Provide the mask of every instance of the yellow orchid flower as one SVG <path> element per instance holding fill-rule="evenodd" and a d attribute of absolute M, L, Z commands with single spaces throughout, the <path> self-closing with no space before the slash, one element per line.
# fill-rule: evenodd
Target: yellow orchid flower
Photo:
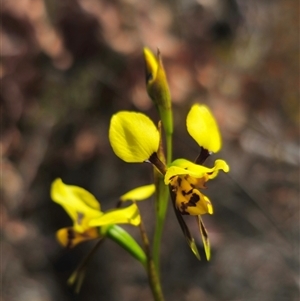
<path fill-rule="evenodd" d="M 100 204 L 91 193 L 80 187 L 71 185 L 64 184 L 61 179 L 57 179 L 52 183 L 51 190 L 51 197 L 53 201 L 61 205 L 66 211 L 73 221 L 73 226 L 58 230 L 57 235 L 57 239 L 63 246 L 72 247 L 83 241 L 100 237 L 100 233 L 97 227 L 108 226 L 114 224 L 120 224 L 127 223 L 135 226 L 139 225 L 141 221 L 138 208 L 135 203 L 125 208 L 111 210 L 104 213 L 101 210 Z M 105 231 L 101 231 L 102 235 Z"/>
<path fill-rule="evenodd" d="M 221 148 L 222 144 L 220 132 L 216 121 L 208 107 L 204 105 L 194 104 L 190 110 L 187 116 L 186 123 L 188 132 L 197 143 L 202 147 L 210 152 L 214 152 L 214 153 L 218 152 Z"/>
<path fill-rule="evenodd" d="M 212 206 L 209 198 L 202 194 L 198 189 L 205 188 L 205 183 L 209 180 L 215 178 L 220 170 L 227 172 L 229 171 L 229 167 L 224 160 L 216 160 L 214 168 L 208 168 L 204 166 L 198 165 L 184 159 L 178 159 L 174 161 L 168 169 L 165 176 L 165 183 L 170 185 L 171 189 L 175 194 L 175 198 L 174 202 L 176 207 L 182 214 L 195 215 L 202 215 L 206 213 L 212 214 L 213 212 Z"/>
<path fill-rule="evenodd" d="M 197 104 L 192 107 L 187 116 L 186 125 L 189 133 L 201 147 L 201 152 L 195 163 L 189 161 L 185 159 L 178 159 L 174 161 L 166 167 L 164 163 L 159 160 L 157 153 L 159 145 L 159 132 L 151 120 L 146 116 L 140 113 L 130 112 L 120 112 L 113 116 L 109 131 L 109 136 L 112 147 L 115 153 L 122 159 L 127 162 L 141 162 L 150 161 L 160 172 L 164 177 L 164 183 L 169 186 L 171 196 L 176 215 L 180 225 L 190 247 L 196 256 L 200 258 L 194 239 L 191 235 L 182 215 L 192 215 L 197 217 L 199 228 L 203 242 L 207 259 L 209 260 L 210 256 L 210 247 L 207 232 L 200 215 L 209 214 L 213 214 L 213 207 L 208 197 L 203 194 L 200 190 L 206 188 L 206 182 L 216 177 L 220 171 L 229 172 L 229 165 L 223 160 L 218 159 L 212 168 L 206 167 L 202 165 L 205 159 L 213 152 L 219 151 L 222 145 L 220 133 L 215 119 L 209 109 L 204 105 Z M 160 65 L 159 61 L 149 50 L 145 49 L 144 52 L 146 62 L 147 84 L 149 94 L 156 92 L 152 85 L 159 71 Z M 155 189 L 154 185 L 149 185 L 142 188 L 137 188 L 122 196 L 120 201 L 133 200 L 141 200 L 151 195 Z"/>
<path fill-rule="evenodd" d="M 109 136 L 110 143 L 116 155 L 126 162 L 135 163 L 147 161 L 155 153 L 156 153 L 159 147 L 159 141 L 160 139 L 158 130 L 149 117 L 141 113 L 122 111 L 114 115 L 113 116 L 110 123 Z"/>
<path fill-rule="evenodd" d="M 172 162 L 165 175 L 165 185 L 169 184 L 172 201 L 175 212 L 179 223 L 190 247 L 198 259 L 200 258 L 196 245 L 182 216 L 183 215 L 190 215 L 197 216 L 199 228 L 201 235 L 207 260 L 210 260 L 210 246 L 208 238 L 208 234 L 200 215 L 207 214 L 213 214 L 213 207 L 208 197 L 201 193 L 199 189 L 206 188 L 205 183 L 209 180 L 215 178 L 220 170 L 227 172 L 229 171 L 229 167 L 224 160 L 216 160 L 214 167 L 210 168 L 193 163 L 185 159 L 178 159 Z"/>
<path fill-rule="evenodd" d="M 191 235 L 182 215 L 192 215 L 197 216 L 199 229 L 202 239 L 207 260 L 210 260 L 210 245 L 207 231 L 202 220 L 201 215 L 208 213 L 213 215 L 213 207 L 208 197 L 201 193 L 199 189 L 207 188 L 205 185 L 208 180 L 215 178 L 218 174 L 219 170 L 223 170 L 225 172 L 229 172 L 229 167 L 224 160 L 216 160 L 214 167 L 209 168 L 199 164 L 196 164 L 184 159 L 177 159 L 170 164 L 166 172 L 164 180 L 166 185 L 169 185 L 173 206 L 179 223 L 191 249 L 198 259 L 200 258 L 194 239 Z M 204 105 L 194 104 L 187 115 L 186 123 L 188 132 L 201 148 L 200 154 L 196 161 L 198 163 L 203 163 L 210 153 L 219 151 L 222 145 L 221 138 L 217 123 L 209 109 Z"/>

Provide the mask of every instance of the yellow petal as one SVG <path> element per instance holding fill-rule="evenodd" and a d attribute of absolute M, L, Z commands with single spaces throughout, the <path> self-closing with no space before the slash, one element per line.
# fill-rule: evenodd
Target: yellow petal
<path fill-rule="evenodd" d="M 67 228 L 63 228 L 57 231 L 56 236 L 57 239 L 62 246 L 69 248 L 71 248 L 84 241 L 94 239 L 100 237 L 96 228 L 90 228 L 84 232 L 80 233 L 76 232 L 74 228 L 70 227 Z"/>
<path fill-rule="evenodd" d="M 121 200 L 124 201 L 132 200 L 133 201 L 140 201 L 149 198 L 155 191 L 155 185 L 153 184 L 149 184 L 151 185 L 147 185 L 136 188 L 128 192 L 120 197 Z"/>
<path fill-rule="evenodd" d="M 222 170 L 227 173 L 230 169 L 228 165 L 224 160 L 218 159 L 215 161 L 215 165 L 212 169 L 211 167 L 211 171 L 208 175 L 208 178 L 211 179 L 215 178 L 220 170 Z"/>
<path fill-rule="evenodd" d="M 215 153 L 219 151 L 221 147 L 221 138 L 217 123 L 211 112 L 206 105 L 202 105 L 196 104 L 192 106 L 192 107 L 187 116 L 186 125 L 187 123 L 187 129 L 189 133 L 198 144 L 209 151 Z"/>
<path fill-rule="evenodd" d="M 204 196 L 200 191 L 192 187 L 188 181 L 183 177 L 175 176 L 177 177 L 172 178 L 170 183 L 172 192 L 174 193 L 175 201 L 175 207 L 179 210 L 181 214 L 194 215 L 202 215 L 207 213 L 212 214 L 213 210 L 212 205 L 208 197 Z"/>
<path fill-rule="evenodd" d="M 139 225 L 141 220 L 138 208 L 136 204 L 132 204 L 131 206 L 125 208 L 119 209 L 114 209 L 109 211 L 105 213 L 100 217 L 92 220 L 88 223 L 91 227 L 96 226 L 101 226 L 113 224 L 120 224 L 124 223 L 129 224 L 136 226 Z"/>
<path fill-rule="evenodd" d="M 203 198 L 206 204 L 207 208 L 207 213 L 212 214 L 213 214 L 213 209 L 210 199 L 206 196 L 202 194 L 203 196 Z"/>
<path fill-rule="evenodd" d="M 159 133 L 153 122 L 145 115 L 141 113 L 122 111 L 112 116 L 109 131 L 109 140 L 114 151 L 117 156 L 126 162 L 143 162 L 149 159 L 153 153 L 157 152 L 159 145 Z"/>
<path fill-rule="evenodd" d="M 91 218 L 95 218 L 101 216 L 100 205 L 93 195 L 84 189 L 80 187 L 71 185 L 67 185 L 63 183 L 61 179 L 57 179 L 52 183 L 51 190 L 51 197 L 53 201 L 61 205 L 66 211 L 73 221 L 75 230 L 78 232 L 82 233 L 89 228 L 88 222 Z"/>
<path fill-rule="evenodd" d="M 216 177 L 219 171 L 220 170 L 224 170 L 222 171 L 227 172 L 229 171 L 229 167 L 225 161 L 220 159 L 216 160 L 215 163 L 214 167 L 210 168 L 200 165 L 196 164 L 185 159 L 177 159 L 171 163 L 171 165 L 167 170 L 164 180 L 166 185 L 168 185 L 172 177 L 176 176 L 177 175 L 188 175 L 197 179 L 204 178 L 206 182 L 208 179 L 212 179 Z"/>

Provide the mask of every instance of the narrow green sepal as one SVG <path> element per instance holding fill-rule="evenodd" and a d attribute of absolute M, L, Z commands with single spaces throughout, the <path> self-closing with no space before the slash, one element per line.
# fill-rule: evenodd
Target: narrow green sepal
<path fill-rule="evenodd" d="M 121 227 L 116 225 L 112 225 L 105 227 L 101 227 L 101 234 L 106 236 L 114 241 L 129 253 L 136 259 L 146 268 L 147 268 L 147 258 L 145 253 L 143 250 L 133 237 L 126 231 Z"/>
<path fill-rule="evenodd" d="M 103 243 L 104 239 L 104 237 L 101 237 L 98 241 L 97 243 L 87 255 L 79 265 L 69 278 L 67 282 L 69 286 L 75 286 L 75 292 L 78 294 L 80 291 L 83 281 L 85 277 L 86 272 L 86 268 L 89 261 L 94 255 L 97 250 L 98 250 L 99 246 Z"/>
<path fill-rule="evenodd" d="M 75 293 L 78 294 L 79 294 L 80 290 L 82 286 L 82 284 L 84 280 L 86 272 L 85 268 L 82 268 L 84 269 L 74 271 L 67 281 L 68 285 L 72 286 L 75 285 Z"/>
<path fill-rule="evenodd" d="M 207 261 L 209 261 L 211 256 L 210 244 L 207 231 L 202 220 L 201 216 L 199 215 L 197 216 L 198 222 L 198 224 L 201 235 L 204 248 L 205 253 L 206 255 Z"/>

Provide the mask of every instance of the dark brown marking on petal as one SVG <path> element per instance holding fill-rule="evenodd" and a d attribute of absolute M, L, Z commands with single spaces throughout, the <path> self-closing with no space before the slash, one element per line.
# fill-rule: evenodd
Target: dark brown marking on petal
<path fill-rule="evenodd" d="M 192 206 L 194 207 L 197 206 L 198 201 L 199 203 L 200 198 L 198 194 L 194 192 L 190 191 L 187 193 L 183 191 L 182 190 L 182 194 L 185 198 L 186 195 L 193 193 L 192 194 L 189 198 L 188 200 L 186 197 L 187 202 L 185 203 L 187 207 Z"/>
<path fill-rule="evenodd" d="M 199 195 L 195 193 L 193 193 L 189 200 L 188 204 L 191 206 L 196 206 L 200 199 Z"/>
<path fill-rule="evenodd" d="M 68 228 L 67 231 L 67 243 L 66 247 L 69 248 L 73 247 L 72 246 L 72 242 L 76 235 L 75 234 L 75 230 L 74 232 L 73 228 Z"/>
<path fill-rule="evenodd" d="M 187 202 L 181 202 L 179 207 L 178 210 L 182 213 L 180 214 L 186 215 L 190 215 L 190 213 L 186 210 L 190 207 L 196 207 L 198 202 L 199 202 L 200 198 L 198 194 L 194 193 L 192 193 L 192 195 Z M 184 193 L 183 196 L 185 196 Z"/>
<path fill-rule="evenodd" d="M 81 234 L 82 238 L 86 238 L 86 239 L 91 237 L 90 233 L 87 231 L 85 232 L 84 232 Z"/>
<path fill-rule="evenodd" d="M 185 190 L 182 190 L 183 197 L 184 196 L 191 194 L 193 192 L 193 188 L 192 188 L 186 192 Z"/>
<path fill-rule="evenodd" d="M 178 185 L 181 186 L 182 180 L 182 178 L 178 176 L 177 181 Z"/>
<path fill-rule="evenodd" d="M 189 184 L 192 188 L 196 188 L 196 187 L 192 182 L 191 184 L 189 179 L 192 178 L 188 175 L 185 175 L 184 178 Z"/>
<path fill-rule="evenodd" d="M 185 215 L 189 215 L 189 213 L 185 210 L 188 208 L 188 204 L 183 202 L 181 202 L 180 205 L 180 207 L 178 208 L 181 213 L 181 214 Z"/>

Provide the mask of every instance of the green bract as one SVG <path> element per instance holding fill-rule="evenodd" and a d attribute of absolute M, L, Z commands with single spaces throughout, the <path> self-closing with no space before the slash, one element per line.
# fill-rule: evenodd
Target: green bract
<path fill-rule="evenodd" d="M 169 135 L 173 133 L 173 119 L 171 105 L 171 96 L 165 72 L 162 61 L 161 56 L 159 50 L 157 53 L 157 58 L 148 48 L 144 48 L 144 57 L 146 68 L 146 85 L 148 94 L 154 103 L 157 107 L 164 127 L 167 134 Z"/>

